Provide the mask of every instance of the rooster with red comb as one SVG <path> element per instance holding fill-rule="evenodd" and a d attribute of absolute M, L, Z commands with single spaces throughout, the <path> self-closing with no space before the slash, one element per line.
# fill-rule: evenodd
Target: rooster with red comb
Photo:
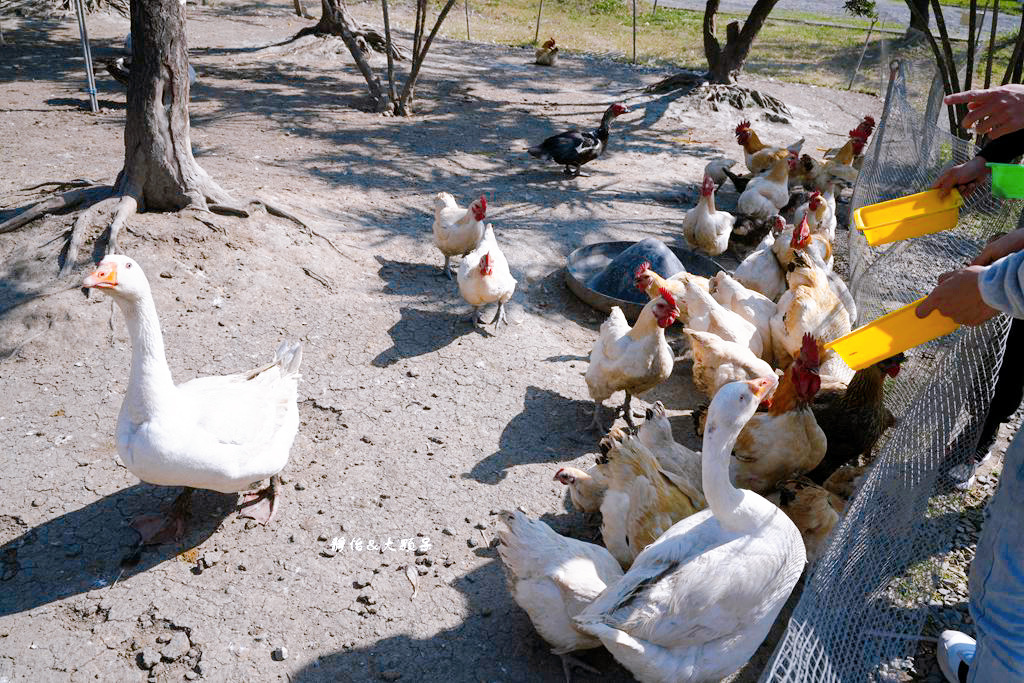
<path fill-rule="evenodd" d="M 620 411 L 629 426 L 633 426 L 630 404 L 633 395 L 649 390 L 669 377 L 674 366 L 674 356 L 665 338 L 665 329 L 675 322 L 680 313 L 674 295 L 663 287 L 658 296 L 645 305 L 633 326 L 629 324 L 619 307 L 613 307 L 608 318 L 602 325 L 590 356 L 590 363 L 585 376 L 589 393 L 595 404 L 591 427 L 602 433 L 605 428 L 601 421 L 600 412 L 603 403 L 617 391 L 625 391 L 625 399 Z"/>

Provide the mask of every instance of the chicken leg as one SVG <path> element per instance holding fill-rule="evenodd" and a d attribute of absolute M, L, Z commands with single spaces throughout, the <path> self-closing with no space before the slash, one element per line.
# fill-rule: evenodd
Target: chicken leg
<path fill-rule="evenodd" d="M 268 524 L 276 515 L 277 509 L 277 496 L 281 483 L 280 475 L 275 475 L 270 478 L 270 484 L 265 488 L 255 491 L 243 493 L 239 517 L 253 519 L 264 525 Z"/>
<path fill-rule="evenodd" d="M 631 430 L 635 430 L 636 426 L 633 421 L 631 411 L 631 405 L 632 395 L 628 392 L 626 392 L 624 402 L 620 408 L 621 413 L 624 419 Z"/>
<path fill-rule="evenodd" d="M 600 418 L 600 413 L 602 406 L 602 402 L 594 401 L 593 419 L 585 430 L 586 431 L 594 431 L 602 435 L 606 431 Z"/>
<path fill-rule="evenodd" d="M 602 672 L 579 659 L 569 654 L 558 654 L 561 660 L 566 683 L 572 683 L 573 679 L 572 672 L 572 668 L 577 668 L 596 675 L 601 675 Z"/>
<path fill-rule="evenodd" d="M 495 332 L 497 329 L 497 325 L 500 323 L 509 324 L 507 320 L 506 313 L 504 307 L 504 303 L 500 302 L 498 304 L 498 308 L 493 318 L 489 323 L 495 325 Z"/>
<path fill-rule="evenodd" d="M 450 266 L 450 256 L 446 255 L 443 267 L 443 271 L 450 281 L 454 279 L 453 271 Z"/>
<path fill-rule="evenodd" d="M 182 539 L 187 521 L 191 515 L 191 499 L 194 489 L 186 486 L 172 504 L 169 514 L 148 514 L 139 516 L 132 520 L 131 527 L 140 534 L 140 545 L 156 545 Z"/>

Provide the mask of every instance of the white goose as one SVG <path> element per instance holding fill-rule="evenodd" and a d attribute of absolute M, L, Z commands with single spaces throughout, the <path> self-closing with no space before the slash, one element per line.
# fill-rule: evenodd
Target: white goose
<path fill-rule="evenodd" d="M 166 360 L 163 340 L 150 286 L 140 266 L 128 257 L 113 254 L 103 259 L 83 283 L 84 287 L 99 289 L 112 296 L 124 313 L 133 347 L 129 383 L 117 422 L 117 450 L 126 467 L 142 481 L 157 485 L 186 487 L 174 503 L 171 515 L 145 515 L 132 522 L 145 544 L 163 542 L 182 536 L 194 487 L 228 493 L 244 491 L 253 483 L 270 477 L 268 488 L 246 494 L 242 507 L 249 506 L 244 515 L 267 524 L 275 515 L 279 473 L 286 464 L 298 426 L 297 385 L 302 354 L 299 342 L 281 344 L 272 363 L 242 374 L 202 377 L 175 386 Z"/>
<path fill-rule="evenodd" d="M 710 406 L 704 435 L 702 472 L 703 490 L 710 507 L 680 521 L 639 554 L 625 576 L 606 590 L 574 620 L 579 630 L 599 638 L 608 650 L 641 681 L 679 683 L 717 681 L 739 669 L 755 653 L 798 580 L 805 564 L 805 551 L 799 530 L 776 506 L 754 492 L 735 488 L 729 481 L 729 458 L 738 433 L 777 381 L 774 377 L 727 384 L 716 394 Z"/>

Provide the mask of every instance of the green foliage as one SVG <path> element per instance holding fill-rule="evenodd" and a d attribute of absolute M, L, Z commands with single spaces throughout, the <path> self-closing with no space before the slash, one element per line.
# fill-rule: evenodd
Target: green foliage
<path fill-rule="evenodd" d="M 591 14 L 600 15 L 606 15 L 613 16 L 618 15 L 625 11 L 626 5 L 625 0 L 596 0 L 591 4 L 590 11 Z"/>
<path fill-rule="evenodd" d="M 849 14 L 853 16 L 874 19 L 878 18 L 875 0 L 845 0 L 844 5 L 844 10 Z"/>

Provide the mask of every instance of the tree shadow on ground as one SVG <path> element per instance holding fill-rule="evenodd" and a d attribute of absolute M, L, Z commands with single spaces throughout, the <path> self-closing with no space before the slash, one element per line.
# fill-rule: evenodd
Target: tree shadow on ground
<path fill-rule="evenodd" d="M 588 452 L 597 451 L 598 435 L 583 432 L 588 422 L 586 414 L 592 406 L 591 402 L 567 398 L 555 392 L 535 386 L 528 386 L 522 411 L 505 426 L 499 440 L 499 451 L 480 460 L 464 477 L 492 485 L 503 481 L 510 467 L 530 463 L 549 463 L 553 465 L 572 460 Z"/>
<path fill-rule="evenodd" d="M 383 289 L 384 293 L 406 296 L 429 296 L 433 298 L 449 300 L 453 291 L 457 294 L 457 283 L 444 275 L 442 268 L 444 258 L 439 258 L 440 263 L 436 265 L 424 263 L 413 263 L 389 260 L 379 255 L 374 257 L 381 266 L 377 275 L 386 283 Z M 458 259 L 453 262 L 458 266 Z"/>
<path fill-rule="evenodd" d="M 186 535 L 177 543 L 139 549 L 137 533 L 127 525 L 132 516 L 165 508 L 180 489 L 139 484 L 116 492 L 92 503 L 31 528 L 16 515 L 0 515 L 0 534 L 7 540 L 0 548 L 0 617 L 25 611 L 112 584 L 119 580 L 144 572 L 190 548 L 199 546 L 211 536 L 235 507 L 237 497 L 206 491 L 197 492 L 193 500 L 192 516 Z"/>
<path fill-rule="evenodd" d="M 402 360 L 427 354 L 440 350 L 464 335 L 472 333 L 486 334 L 471 322 L 468 314 L 426 310 L 403 306 L 400 310 L 401 319 L 387 331 L 394 345 L 383 351 L 371 361 L 372 366 L 380 368 L 387 367 Z"/>

